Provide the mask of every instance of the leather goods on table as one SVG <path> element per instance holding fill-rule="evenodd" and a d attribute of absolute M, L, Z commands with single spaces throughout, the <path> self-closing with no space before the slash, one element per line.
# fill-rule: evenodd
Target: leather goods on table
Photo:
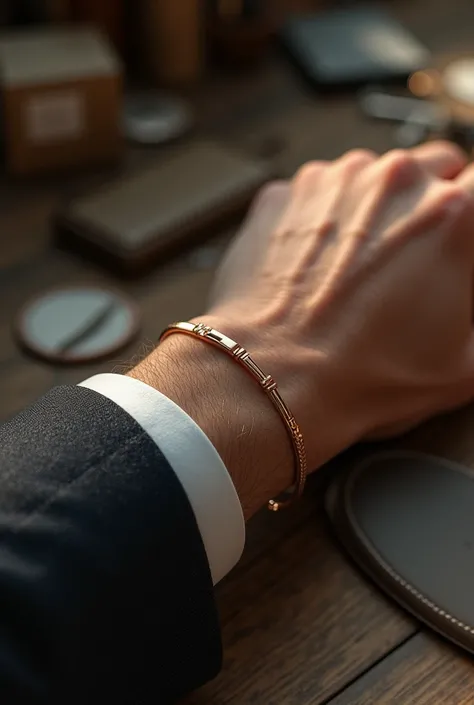
<path fill-rule="evenodd" d="M 261 185 L 270 178 L 271 173 L 267 164 L 241 154 L 211 141 L 197 140 L 176 149 L 153 166 L 134 174 L 114 180 L 94 193 L 73 200 L 57 216 L 58 235 L 60 242 L 86 253 L 98 256 L 102 262 L 123 274 L 137 275 L 152 267 L 169 254 L 181 251 L 191 243 L 208 238 L 216 226 L 244 211 Z"/>
<path fill-rule="evenodd" d="M 337 535 L 352 558 L 385 592 L 416 617 L 447 638 L 474 654 L 474 473 L 471 469 L 440 458 L 410 452 L 394 451 L 369 456 L 349 469 L 330 489 L 327 496 L 327 509 Z"/>
<path fill-rule="evenodd" d="M 370 84 L 405 81 L 412 72 L 426 66 L 430 60 L 430 53 L 424 45 L 384 9 L 376 6 L 358 6 L 357 2 L 348 7 L 339 7 L 311 15 L 290 17 L 281 30 L 282 41 L 293 61 L 308 81 L 321 89 L 328 89 Z"/>
<path fill-rule="evenodd" d="M 16 319 L 14 327 L 17 340 L 23 349 L 41 359 L 59 365 L 83 364 L 112 356 L 131 342 L 138 333 L 140 326 L 140 313 L 135 303 L 124 294 L 107 287 L 78 284 L 45 290 L 37 295 L 25 304 Z"/>

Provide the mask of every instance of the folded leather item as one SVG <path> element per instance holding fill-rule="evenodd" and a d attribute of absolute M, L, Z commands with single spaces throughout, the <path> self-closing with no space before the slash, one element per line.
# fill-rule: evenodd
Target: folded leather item
<path fill-rule="evenodd" d="M 338 537 L 355 562 L 389 595 L 416 617 L 453 642 L 474 654 L 474 473 L 471 469 L 443 459 L 412 452 L 390 451 L 371 455 L 354 465 L 331 486 L 326 497 L 327 510 Z"/>
<path fill-rule="evenodd" d="M 221 226 L 244 212 L 258 190 L 273 174 L 267 161 L 255 159 L 211 140 L 197 139 L 176 147 L 149 167 L 127 175 L 117 177 L 91 193 L 76 197 L 62 208 L 56 216 L 56 238 L 58 243 L 93 257 L 122 274 L 142 274 L 164 259 L 210 237 Z"/>

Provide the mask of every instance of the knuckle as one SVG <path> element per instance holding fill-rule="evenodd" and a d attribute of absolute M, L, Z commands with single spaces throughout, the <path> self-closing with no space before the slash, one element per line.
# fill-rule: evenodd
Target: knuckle
<path fill-rule="evenodd" d="M 352 149 L 347 152 L 341 157 L 340 161 L 346 168 L 353 169 L 362 168 L 372 163 L 377 159 L 377 155 L 369 149 Z"/>
<path fill-rule="evenodd" d="M 432 148 L 443 152 L 461 164 L 467 164 L 467 155 L 465 151 L 459 146 L 455 143 L 448 140 L 439 139 L 432 142 L 424 143 L 427 145 L 431 144 Z"/>
<path fill-rule="evenodd" d="M 421 170 L 413 155 L 405 150 L 392 150 L 382 159 L 383 165 L 384 184 L 389 187 L 401 187 L 409 185 L 421 172 Z"/>
<path fill-rule="evenodd" d="M 312 161 L 304 164 L 298 169 L 295 175 L 294 180 L 295 184 L 305 184 L 314 182 L 319 176 L 324 167 L 324 163 L 320 161 Z"/>
<path fill-rule="evenodd" d="M 472 198 L 467 190 L 460 184 L 452 182 L 444 182 L 441 188 L 436 195 L 433 208 L 435 216 L 440 219 L 456 217 L 473 208 Z"/>
<path fill-rule="evenodd" d="M 278 203 L 286 198 L 289 192 L 289 183 L 283 180 L 275 180 L 267 183 L 261 187 L 256 196 L 254 203 L 257 206 L 261 206 L 267 204 L 274 204 Z"/>

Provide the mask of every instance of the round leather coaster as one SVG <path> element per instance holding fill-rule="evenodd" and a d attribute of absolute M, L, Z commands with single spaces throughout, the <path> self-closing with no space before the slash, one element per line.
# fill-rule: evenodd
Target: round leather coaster
<path fill-rule="evenodd" d="M 140 315 L 134 303 L 122 294 L 111 289 L 88 285 L 79 285 L 49 290 L 29 301 L 20 312 L 15 326 L 17 337 L 22 346 L 35 355 L 51 362 L 62 364 L 79 364 L 93 361 L 112 355 L 130 342 L 138 332 L 140 323 Z"/>
<path fill-rule="evenodd" d="M 470 469 L 443 459 L 411 452 L 394 451 L 371 455 L 355 465 L 330 488 L 327 495 L 327 509 L 336 533 L 353 559 L 381 588 L 412 614 L 455 643 L 474 654 L 474 472 Z"/>

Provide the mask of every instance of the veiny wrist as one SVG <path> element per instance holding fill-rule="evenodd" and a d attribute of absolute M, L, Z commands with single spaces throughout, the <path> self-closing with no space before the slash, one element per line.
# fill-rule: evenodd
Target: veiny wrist
<path fill-rule="evenodd" d="M 370 416 L 364 396 L 348 374 L 338 357 L 329 350 L 320 349 L 314 342 L 298 334 L 298 326 L 288 326 L 288 322 L 277 322 L 266 316 L 264 311 L 250 311 L 247 315 L 241 307 L 238 311 L 229 306 L 193 321 L 202 322 L 230 336 L 247 349 L 257 364 L 277 382 L 279 392 L 294 415 L 303 433 L 310 472 L 315 470 L 349 446 L 364 438 L 370 425 Z"/>
<path fill-rule="evenodd" d="M 179 333 L 171 336 L 128 374 L 152 386 L 173 400 L 195 421 L 206 434 L 220 455 L 232 478 L 243 507 L 244 514 L 247 519 L 272 497 L 285 490 L 293 482 L 293 457 L 290 443 L 283 424 L 272 404 L 253 379 L 227 355 L 203 341 L 192 339 Z"/>

